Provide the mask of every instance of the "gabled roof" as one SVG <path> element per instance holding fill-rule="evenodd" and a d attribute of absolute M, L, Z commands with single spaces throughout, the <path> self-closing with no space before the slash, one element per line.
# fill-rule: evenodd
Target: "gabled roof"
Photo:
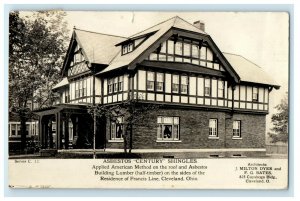
<path fill-rule="evenodd" d="M 102 71 L 99 73 L 102 73 L 117 69 L 118 68 L 128 65 L 138 57 L 152 45 L 167 32 L 172 28 L 176 28 L 190 31 L 206 35 L 206 33 L 179 17 L 175 15 L 175 17 L 169 19 L 156 25 L 149 28 L 131 36 L 126 40 L 133 38 L 147 34 L 147 33 L 156 32 L 156 33 L 151 36 L 137 48 L 132 52 L 129 53 L 125 55 L 122 55 L 120 51 L 116 57 L 112 60 L 108 67 L 106 68 Z M 122 41 L 123 42 L 127 40 Z"/>
<path fill-rule="evenodd" d="M 227 53 L 223 53 L 223 54 L 240 77 L 241 81 L 244 82 L 257 83 L 269 85 L 278 88 L 280 87 L 263 69 L 247 59 L 242 56 L 234 54 Z"/>
<path fill-rule="evenodd" d="M 111 35 L 93 32 L 78 29 L 74 29 L 74 34 L 76 35 L 76 39 L 80 46 L 83 50 L 87 58 L 87 59 L 90 63 L 105 64 L 109 64 L 110 62 L 116 54 L 120 51 L 120 47 L 115 47 L 115 45 L 125 39 L 125 37 Z"/>

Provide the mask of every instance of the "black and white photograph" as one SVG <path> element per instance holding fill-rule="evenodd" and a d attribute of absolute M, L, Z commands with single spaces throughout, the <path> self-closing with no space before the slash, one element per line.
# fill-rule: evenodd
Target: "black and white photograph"
<path fill-rule="evenodd" d="M 289 93 L 289 14 L 284 12 L 201 12 L 79 11 L 47 10 L 26 11 L 16 10 L 9 13 L 9 115 L 8 129 L 9 167 L 9 184 L 11 188 L 109 188 L 242 189 L 288 189 Z"/>

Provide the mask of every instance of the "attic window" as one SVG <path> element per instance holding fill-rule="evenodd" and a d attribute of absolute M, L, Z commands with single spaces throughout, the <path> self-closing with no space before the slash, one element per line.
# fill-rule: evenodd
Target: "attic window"
<path fill-rule="evenodd" d="M 122 55 L 129 53 L 133 51 L 133 42 L 129 42 L 131 43 L 124 44 L 122 47 Z"/>

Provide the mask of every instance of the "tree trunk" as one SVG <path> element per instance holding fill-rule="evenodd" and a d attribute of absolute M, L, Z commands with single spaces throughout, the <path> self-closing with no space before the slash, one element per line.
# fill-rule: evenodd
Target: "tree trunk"
<path fill-rule="evenodd" d="M 26 147 L 26 118 L 22 117 L 20 117 L 21 129 L 20 127 L 21 131 L 21 151 L 25 151 Z"/>
<path fill-rule="evenodd" d="M 127 151 L 127 143 L 128 129 L 128 125 L 126 125 L 125 130 L 125 132 L 123 133 L 125 133 L 123 137 L 124 141 L 124 152 L 126 155 Z"/>
<path fill-rule="evenodd" d="M 130 130 L 129 143 L 129 153 L 131 153 L 132 149 L 132 142 L 133 130 L 133 126 L 131 122 L 130 126 Z"/>

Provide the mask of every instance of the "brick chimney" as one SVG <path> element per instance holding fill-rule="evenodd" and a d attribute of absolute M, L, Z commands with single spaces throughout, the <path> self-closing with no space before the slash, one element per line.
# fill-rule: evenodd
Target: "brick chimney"
<path fill-rule="evenodd" d="M 205 31 L 205 23 L 203 21 L 197 20 L 199 21 L 195 21 L 193 24 L 194 26 L 203 31 Z"/>

